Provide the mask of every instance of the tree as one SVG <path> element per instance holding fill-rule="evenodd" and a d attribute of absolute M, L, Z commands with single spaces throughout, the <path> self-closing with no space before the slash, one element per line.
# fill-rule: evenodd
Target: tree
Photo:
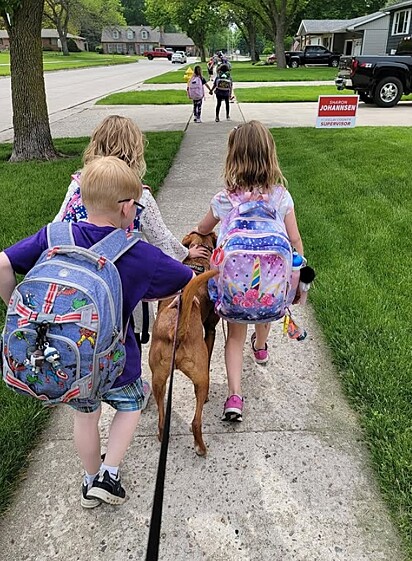
<path fill-rule="evenodd" d="M 122 5 L 124 9 L 124 16 L 126 21 L 128 25 L 148 25 L 148 21 L 146 17 L 144 12 L 145 8 L 145 0 L 121 0 Z"/>
<path fill-rule="evenodd" d="M 43 71 L 43 58 L 41 36 L 43 5 L 44 0 L 0 0 L 0 14 L 4 20 L 10 41 L 10 58 L 14 135 L 14 144 L 10 161 L 19 161 L 35 159 L 52 159 L 58 156 L 52 141 L 48 116 Z"/>
<path fill-rule="evenodd" d="M 122 13 L 123 8 L 119 0 L 45 0 L 44 18 L 58 31 L 60 41 L 63 55 L 68 56 L 69 52 L 67 41 L 67 35 L 69 30 L 76 33 L 84 31 L 87 38 L 91 38 L 92 42 L 96 42 L 96 35 L 100 38 L 101 30 L 104 26 L 114 24 L 124 25 L 126 22 Z"/>
<path fill-rule="evenodd" d="M 146 0 L 146 15 L 151 25 L 163 27 L 168 24 L 175 24 L 187 34 L 193 41 L 198 48 L 203 62 L 206 60 L 206 42 L 208 35 L 211 31 L 221 27 L 222 23 L 217 5 L 212 6 L 208 0 Z"/>
<path fill-rule="evenodd" d="M 67 38 L 69 18 L 71 5 L 74 2 L 70 0 L 45 0 L 44 18 L 55 27 L 59 35 L 63 55 L 68 57 L 70 53 L 68 49 Z M 74 0 L 75 3 L 78 0 Z"/>

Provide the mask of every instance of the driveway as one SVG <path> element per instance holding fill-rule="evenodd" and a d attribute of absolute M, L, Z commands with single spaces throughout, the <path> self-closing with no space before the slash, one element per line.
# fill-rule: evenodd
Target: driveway
<path fill-rule="evenodd" d="M 48 108 L 51 122 L 58 118 L 77 111 L 80 105 L 91 104 L 98 98 L 113 92 L 132 88 L 137 84 L 151 77 L 173 70 L 179 70 L 181 65 L 175 66 L 167 60 L 140 60 L 139 62 L 122 65 L 85 68 L 74 70 L 67 70 L 45 73 L 45 78 Z M 12 113 L 10 77 L 0 78 L 0 133 L 12 128 Z M 190 57 L 188 61 L 192 64 L 196 59 Z"/>

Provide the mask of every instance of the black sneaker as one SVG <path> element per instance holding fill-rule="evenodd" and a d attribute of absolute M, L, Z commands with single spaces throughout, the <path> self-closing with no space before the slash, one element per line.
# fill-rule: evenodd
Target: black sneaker
<path fill-rule="evenodd" d="M 103 473 L 101 472 L 97 475 L 92 485 L 87 494 L 87 498 L 92 498 L 99 499 L 104 502 L 113 505 L 120 505 L 124 503 L 126 499 L 126 493 L 121 484 L 120 477 L 113 478 L 106 469 Z"/>
<path fill-rule="evenodd" d="M 100 499 L 92 498 L 87 496 L 88 491 L 88 487 L 87 484 L 83 483 L 82 485 L 81 506 L 84 508 L 94 508 L 100 505 L 101 503 Z"/>

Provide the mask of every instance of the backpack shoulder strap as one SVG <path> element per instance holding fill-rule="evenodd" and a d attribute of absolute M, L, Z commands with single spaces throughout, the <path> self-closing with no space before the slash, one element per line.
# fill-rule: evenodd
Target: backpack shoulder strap
<path fill-rule="evenodd" d="M 47 225 L 47 240 L 49 248 L 65 245 L 75 245 L 75 243 L 72 231 L 72 222 L 54 222 Z"/>
<path fill-rule="evenodd" d="M 114 262 L 118 259 L 141 239 L 141 234 L 133 232 L 134 233 L 127 233 L 120 228 L 115 230 L 98 242 L 88 249 L 89 250 L 100 255 L 102 255 L 112 262 Z"/>

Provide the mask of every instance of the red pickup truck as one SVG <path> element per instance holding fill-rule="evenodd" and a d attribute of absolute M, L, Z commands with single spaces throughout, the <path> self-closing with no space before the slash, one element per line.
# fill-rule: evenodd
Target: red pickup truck
<path fill-rule="evenodd" d="M 143 52 L 143 56 L 144 56 L 148 58 L 148 60 L 152 60 L 155 58 L 166 58 L 169 60 L 171 60 L 173 54 L 174 53 L 164 48 L 156 48 L 152 50 Z"/>

